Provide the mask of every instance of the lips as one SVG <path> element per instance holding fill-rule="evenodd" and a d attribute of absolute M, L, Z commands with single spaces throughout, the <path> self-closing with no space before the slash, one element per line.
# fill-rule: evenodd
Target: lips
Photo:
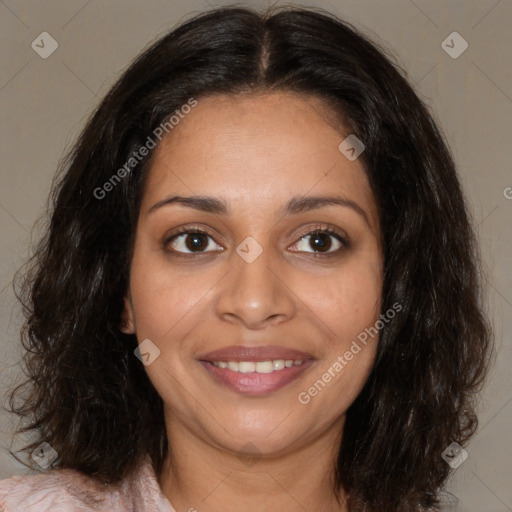
<path fill-rule="evenodd" d="M 277 346 L 260 346 L 256 347 L 230 346 L 202 355 L 198 360 L 213 380 L 227 387 L 236 393 L 255 396 L 266 395 L 281 389 L 295 380 L 314 363 L 315 359 L 311 355 L 301 351 Z"/>

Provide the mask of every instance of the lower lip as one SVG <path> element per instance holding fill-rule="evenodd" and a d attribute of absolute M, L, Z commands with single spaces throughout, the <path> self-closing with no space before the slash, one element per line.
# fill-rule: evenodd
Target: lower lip
<path fill-rule="evenodd" d="M 275 371 L 271 373 L 243 373 L 232 371 L 226 368 L 221 368 L 205 361 L 199 361 L 203 366 L 214 379 L 218 382 L 225 385 L 232 390 L 238 393 L 256 396 L 265 395 L 278 390 L 282 388 L 299 377 L 306 369 L 310 367 L 314 360 L 306 360 L 299 366 L 294 366 Z"/>

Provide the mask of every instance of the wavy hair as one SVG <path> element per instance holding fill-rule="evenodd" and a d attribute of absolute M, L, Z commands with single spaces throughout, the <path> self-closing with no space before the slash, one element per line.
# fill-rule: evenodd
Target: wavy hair
<path fill-rule="evenodd" d="M 490 323 L 484 309 L 481 260 L 470 215 L 450 152 L 431 114 L 391 55 L 347 23 L 322 10 L 275 7 L 262 12 L 231 6 L 200 13 L 162 37 L 137 57 L 100 103 L 61 166 L 48 203 L 51 214 L 46 232 L 21 274 L 18 293 L 26 319 L 22 332 L 27 380 L 11 392 L 10 410 L 30 422 L 18 431 L 36 433 L 38 439 L 23 450 L 32 450 L 41 440 L 49 443 L 60 455 L 55 467 L 75 469 L 105 483 L 117 482 L 133 470 L 141 455 L 148 453 L 158 473 L 168 450 L 161 400 L 134 353 L 137 337 L 120 332 L 138 209 L 152 150 L 100 199 L 97 191 L 144 145 L 160 124 L 189 100 L 215 94 L 237 95 L 255 92 L 290 91 L 322 98 L 331 112 L 367 146 L 361 158 L 378 204 L 384 247 L 383 312 L 397 302 L 404 307 L 382 330 L 373 371 L 358 398 L 349 408 L 333 477 L 335 493 L 343 487 L 350 494 L 350 511 L 404 512 L 434 506 L 451 469 L 440 455 L 454 440 L 464 447 L 476 430 L 475 400 L 489 369 L 493 345 Z"/>

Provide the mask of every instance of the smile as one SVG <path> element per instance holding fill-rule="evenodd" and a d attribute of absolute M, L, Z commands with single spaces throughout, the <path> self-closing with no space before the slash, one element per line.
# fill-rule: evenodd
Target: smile
<path fill-rule="evenodd" d="M 299 366 L 303 364 L 303 360 L 292 360 L 276 359 L 278 360 L 258 361 L 229 361 L 227 362 L 223 361 L 213 362 L 214 366 L 222 368 L 226 368 L 231 371 L 242 373 L 260 373 L 265 374 L 283 370 L 285 368 L 290 368 L 293 366 Z"/>
<path fill-rule="evenodd" d="M 211 352 L 200 357 L 199 361 L 209 376 L 215 382 L 239 394 L 258 396 L 268 395 L 283 388 L 295 380 L 316 361 L 310 354 L 291 349 L 275 346 L 259 346 L 255 347 L 231 346 Z"/>

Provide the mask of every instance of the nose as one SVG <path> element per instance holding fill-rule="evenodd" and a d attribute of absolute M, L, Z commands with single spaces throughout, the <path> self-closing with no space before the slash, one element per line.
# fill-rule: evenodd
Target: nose
<path fill-rule="evenodd" d="M 295 295 L 287 283 L 288 274 L 285 262 L 280 260 L 270 249 L 266 249 L 252 262 L 246 261 L 234 251 L 232 257 L 232 269 L 221 282 L 217 304 L 217 314 L 226 321 L 242 323 L 246 328 L 255 330 L 264 328 L 268 325 L 284 322 L 292 318 L 296 310 Z"/>

